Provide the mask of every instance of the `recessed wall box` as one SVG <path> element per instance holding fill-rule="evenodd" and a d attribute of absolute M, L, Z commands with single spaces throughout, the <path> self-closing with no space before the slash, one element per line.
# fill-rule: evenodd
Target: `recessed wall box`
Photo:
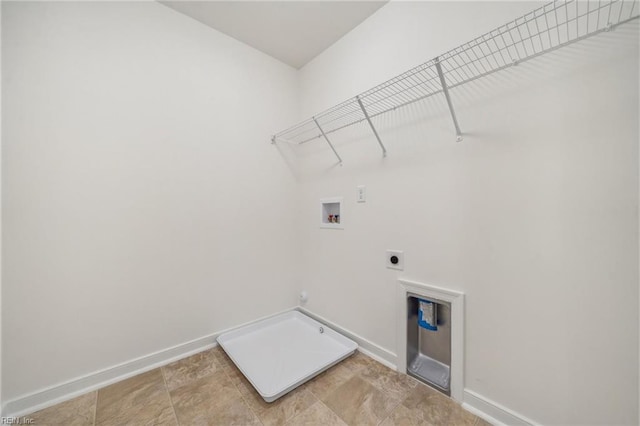
<path fill-rule="evenodd" d="M 321 219 L 320 223 L 320 227 L 323 228 L 344 229 L 344 223 L 343 198 L 341 197 L 333 197 L 331 198 L 324 198 L 320 200 Z"/>

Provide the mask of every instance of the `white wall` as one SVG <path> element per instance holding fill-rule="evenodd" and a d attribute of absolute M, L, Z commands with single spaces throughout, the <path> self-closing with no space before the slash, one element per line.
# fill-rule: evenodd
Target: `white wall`
<path fill-rule="evenodd" d="M 395 353 L 395 288 L 398 276 L 458 290 L 466 293 L 465 354 L 465 388 L 542 424 L 638 424 L 638 27 L 637 22 L 452 91 L 465 140 L 458 144 L 444 100 L 438 97 L 375 120 L 389 153 L 385 160 L 366 125 L 331 135 L 345 166 L 335 167 L 335 158 L 323 141 L 308 143 L 294 152 L 299 162 L 303 278 L 299 288 L 309 291 L 308 309 Z M 525 3 L 391 2 L 299 71 L 302 117 L 316 113 L 524 13 L 538 5 Z M 344 231 L 318 228 L 320 197 L 345 196 Z M 405 250 L 405 272 L 384 269 L 384 249 Z M 364 204 L 355 203 L 356 185 L 367 185 L 368 201 Z"/>
<path fill-rule="evenodd" d="M 454 90 L 453 98 L 466 139 L 457 145 L 445 103 L 438 97 L 375 121 L 390 153 L 384 161 L 370 132 L 363 126 L 334 136 L 345 167 L 334 167 L 332 153 L 320 142 L 308 144 L 283 161 L 287 148 L 269 146 L 266 135 L 368 88 L 535 7 L 532 3 L 390 3 L 300 71 L 298 89 L 294 70 L 156 3 L 3 3 L 2 22 L 2 149 L 3 266 L 2 271 L 2 397 L 5 401 L 292 306 L 296 287 L 310 291 L 308 308 L 394 353 L 395 285 L 399 276 L 466 292 L 466 387 L 542 424 L 638 423 L 638 23 Z M 345 196 L 344 231 L 318 229 L 319 197 Z M 407 270 L 399 274 L 384 268 L 384 249 L 405 249 Z M 355 186 L 367 184 L 368 202 L 355 204 Z"/>
<path fill-rule="evenodd" d="M 0 408 L 2 405 L 2 385 L 1 387 L 2 379 L 2 237 L 1 239 L 2 231 L 2 160 L 2 102 L 0 102 Z M 0 101 L 2 97 L 2 56 L 0 53 Z M 0 51 L 1 53 L 2 39 L 2 32 L 1 28 L 2 24 L 2 6 L 0 3 Z"/>
<path fill-rule="evenodd" d="M 295 180 L 267 139 L 274 129 L 295 121 L 296 70 L 155 2 L 3 3 L 2 25 L 3 85 L 2 171 L 3 239 L 3 397 L 5 401 L 248 321 L 295 305 L 296 248 L 294 200 Z"/>

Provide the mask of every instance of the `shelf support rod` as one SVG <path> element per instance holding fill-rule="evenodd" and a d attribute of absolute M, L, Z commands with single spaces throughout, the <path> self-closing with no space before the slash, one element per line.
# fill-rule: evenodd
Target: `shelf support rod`
<path fill-rule="evenodd" d="M 448 87 L 445 80 L 443 71 L 440 62 L 439 57 L 435 57 L 435 65 L 441 84 L 442 89 L 446 99 L 453 121 L 454 126 L 456 131 L 456 140 L 459 142 L 463 140 L 462 135 L 456 116 L 451 99 L 449 92 Z"/>
<path fill-rule="evenodd" d="M 339 164 L 342 165 L 342 160 L 341 158 L 330 141 L 326 135 L 324 131 L 318 122 L 315 117 L 312 117 L 313 120 L 324 138 L 332 150 L 339 161 Z"/>
<path fill-rule="evenodd" d="M 386 149 L 381 140 L 376 129 L 373 124 L 368 113 L 367 112 L 359 96 L 356 96 L 356 99 L 363 113 L 373 132 L 381 148 L 383 153 L 383 157 L 386 157 L 387 153 Z"/>

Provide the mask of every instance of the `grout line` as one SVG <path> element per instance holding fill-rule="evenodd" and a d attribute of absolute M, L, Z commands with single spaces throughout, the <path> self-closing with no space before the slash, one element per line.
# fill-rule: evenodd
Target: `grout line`
<path fill-rule="evenodd" d="M 404 400 L 405 399 L 403 399 L 390 410 L 389 413 L 378 422 L 377 425 L 381 425 L 384 421 L 390 417 L 397 408 L 401 405 Z"/>
<path fill-rule="evenodd" d="M 164 367 L 160 367 L 161 375 L 162 376 L 165 389 L 169 398 L 170 403 L 176 424 L 176 425 L 180 426 L 180 422 L 178 420 L 177 416 L 170 392 L 169 390 L 164 372 Z"/>
<path fill-rule="evenodd" d="M 323 403 L 321 399 L 317 398 L 311 391 L 307 390 L 306 391 L 308 392 L 316 398 L 316 401 L 305 409 L 297 414 L 286 421 L 284 425 L 295 425 L 295 423 L 292 423 L 293 421 L 304 414 L 317 404 L 321 404 L 322 405 L 334 414 L 341 420 L 343 420 L 336 413 Z"/>
<path fill-rule="evenodd" d="M 349 425 L 345 419 L 344 419 L 330 407 L 326 404 L 320 399 L 317 400 L 324 406 L 346 425 Z M 338 386 L 339 387 L 342 385 Z"/>
<path fill-rule="evenodd" d="M 250 404 L 249 404 L 244 396 L 238 387 L 224 369 L 223 370 L 224 374 L 229 378 L 238 392 L 240 396 L 241 399 L 258 420 L 261 425 L 265 425 L 264 424 L 261 419 L 257 414 Z"/>
<path fill-rule="evenodd" d="M 390 417 L 397 408 L 410 396 L 410 392 L 407 392 L 407 395 L 406 395 L 395 405 L 390 409 L 387 415 L 380 420 L 377 424 L 378 425 L 382 424 L 386 419 Z"/>
<path fill-rule="evenodd" d="M 382 424 L 386 419 L 390 417 L 393 413 L 411 394 L 412 389 L 409 389 L 404 396 L 399 399 L 398 403 L 393 406 L 389 411 L 386 416 L 381 419 L 377 424 L 378 425 Z M 378 386 L 371 383 L 360 375 L 367 368 L 362 368 L 358 370 L 357 376 L 363 380 L 368 383 L 377 390 L 384 394 L 384 390 L 379 388 Z M 390 368 L 383 364 L 372 358 L 370 359 L 377 364 L 379 364 L 384 368 L 394 372 L 398 374 L 402 375 L 403 373 L 396 372 Z"/>
<path fill-rule="evenodd" d="M 221 365 L 220 366 L 220 367 L 224 373 L 234 386 L 238 392 L 240 396 L 240 397 L 245 404 L 258 420 L 261 425 L 265 425 L 252 407 L 247 401 L 237 385 L 236 384 L 234 380 L 230 377 L 225 368 Z M 214 357 L 217 362 L 218 360 Z"/>
<path fill-rule="evenodd" d="M 95 391 L 95 397 L 93 415 L 93 423 L 92 421 L 93 426 L 96 426 L 97 414 L 98 395 L 100 390 L 101 389 L 99 389 Z"/>

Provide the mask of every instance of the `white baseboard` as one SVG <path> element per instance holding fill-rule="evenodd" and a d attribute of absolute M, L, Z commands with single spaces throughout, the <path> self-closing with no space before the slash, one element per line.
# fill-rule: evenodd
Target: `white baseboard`
<path fill-rule="evenodd" d="M 360 351 L 384 365 L 394 370 L 397 370 L 397 355 L 383 348 L 361 336 L 346 329 L 330 321 L 325 318 L 314 313 L 303 307 L 299 307 L 295 309 L 324 324 L 358 343 Z"/>
<path fill-rule="evenodd" d="M 248 325 L 297 308 L 293 307 L 283 311 L 254 320 L 241 325 L 224 330 L 147 355 L 61 383 L 8 401 L 2 406 L 2 417 L 20 417 L 71 399 L 81 395 L 162 366 L 210 348 L 217 346 L 216 338 L 220 335 L 237 328 Z"/>
<path fill-rule="evenodd" d="M 298 310 L 357 342 L 361 352 L 392 369 L 397 370 L 397 356 L 392 352 L 302 307 L 294 307 L 184 343 L 70 380 L 8 401 L 2 406 L 2 417 L 20 417 L 65 401 L 178 360 L 210 348 L 217 346 L 216 338 L 223 333 L 293 310 Z M 472 391 L 465 389 L 462 407 L 497 426 L 508 425 L 537 425 L 537 423 L 511 410 Z"/>
<path fill-rule="evenodd" d="M 197 339 L 101 370 L 71 380 L 6 402 L 2 410 L 2 415 L 6 417 L 16 417 L 23 416 L 65 401 L 125 379 L 159 367 L 215 346 L 217 334 L 213 334 Z"/>
<path fill-rule="evenodd" d="M 538 423 L 530 419 L 487 398 L 482 396 L 471 390 L 464 389 L 464 402 L 461 406 L 467 410 L 495 426 L 537 426 Z"/>

